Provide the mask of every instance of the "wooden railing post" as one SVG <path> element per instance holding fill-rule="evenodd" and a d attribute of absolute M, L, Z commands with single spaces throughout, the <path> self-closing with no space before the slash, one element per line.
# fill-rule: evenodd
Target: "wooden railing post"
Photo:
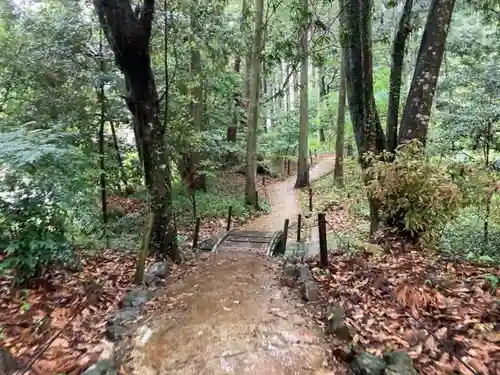
<path fill-rule="evenodd" d="M 283 230 L 284 234 L 283 243 L 283 253 L 284 255 L 286 251 L 286 247 L 288 235 L 289 223 L 289 219 L 286 219 L 284 223 L 284 227 Z"/>
<path fill-rule="evenodd" d="M 320 254 L 320 263 L 322 267 L 327 267 L 328 265 L 327 241 L 326 230 L 326 218 L 325 213 L 319 213 L 318 216 L 318 223 Z"/>
<path fill-rule="evenodd" d="M 298 215 L 297 228 L 297 242 L 300 242 L 301 236 L 301 234 L 302 218 L 301 214 Z"/>
<path fill-rule="evenodd" d="M 313 210 L 313 195 L 312 188 L 309 188 L 309 211 L 312 212 Z"/>
<path fill-rule="evenodd" d="M 198 245 L 199 233 L 201 221 L 200 217 L 197 217 L 196 220 L 194 232 L 193 237 L 192 249 L 194 250 L 196 249 Z"/>
<path fill-rule="evenodd" d="M 227 221 L 226 231 L 229 231 L 231 228 L 232 212 L 232 206 L 229 206 Z"/>

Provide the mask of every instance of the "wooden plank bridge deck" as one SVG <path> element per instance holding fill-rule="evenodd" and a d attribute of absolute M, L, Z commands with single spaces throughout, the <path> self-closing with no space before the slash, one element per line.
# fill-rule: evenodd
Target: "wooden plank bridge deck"
<path fill-rule="evenodd" d="M 265 250 L 268 255 L 276 255 L 284 252 L 284 234 L 281 230 L 273 232 L 258 231 L 230 230 L 220 237 L 218 241 L 213 246 L 211 251 L 216 252 L 226 250 Z"/>

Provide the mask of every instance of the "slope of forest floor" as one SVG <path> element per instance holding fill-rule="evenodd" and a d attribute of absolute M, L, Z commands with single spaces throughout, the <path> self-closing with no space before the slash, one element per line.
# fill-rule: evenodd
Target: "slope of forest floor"
<path fill-rule="evenodd" d="M 77 374 L 97 360 L 102 349 L 99 344 L 103 339 L 106 323 L 118 307 L 127 291 L 131 286 L 135 271 L 136 253 L 141 234 L 140 225 L 145 207 L 144 200 L 132 197 L 128 198 L 113 196 L 110 200 L 124 214 L 115 224 L 120 228 L 112 239 L 113 248 L 97 251 L 92 248 L 77 251 L 78 268 L 54 268 L 47 270 L 42 279 L 34 280 L 22 289 L 11 290 L 12 277 L 0 277 L 0 346 L 6 349 L 21 363 L 29 363 L 57 335 L 46 351 L 35 361 L 33 368 L 37 374 Z M 209 180 L 208 193 L 197 193 L 197 213 L 201 216 L 200 241 L 206 240 L 225 229 L 229 206 L 232 206 L 232 227 L 237 228 L 258 215 L 269 211 L 266 198 L 269 185 L 279 182 L 279 178 L 257 176 L 257 187 L 263 208 L 261 212 L 248 210 L 243 203 L 245 176 L 233 171 L 219 171 Z M 186 214 L 178 218 L 178 230 L 183 257 L 188 264 L 193 263 L 191 246 L 193 235 L 193 224 L 190 197 L 179 191 L 174 199 L 179 211 Z M 170 276 L 181 278 L 190 269 L 171 264 Z M 148 259 L 147 264 L 151 264 L 154 259 Z M 293 162 L 291 172 L 296 169 Z"/>
<path fill-rule="evenodd" d="M 47 271 L 42 280 L 34 280 L 30 287 L 13 291 L 10 288 L 12 280 L 8 277 L 0 277 L 0 338 L 1 346 L 8 349 L 20 362 L 27 362 L 35 356 L 54 334 L 64 329 L 34 366 L 40 374 L 75 373 L 94 361 L 100 352 L 95 352 L 97 345 L 102 339 L 107 320 L 115 310 L 132 282 L 135 270 L 135 251 L 119 250 L 137 241 L 128 241 L 117 238 L 118 249 L 107 249 L 101 252 L 93 251 L 78 251 L 77 257 L 81 267 L 79 271 L 56 268 Z M 228 208 L 233 205 L 233 227 L 238 227 L 260 213 L 241 209 L 245 179 L 244 175 L 233 172 L 217 172 L 217 178 L 211 179 L 217 183 L 209 187 L 208 193 L 198 193 L 198 211 L 202 218 L 200 234 L 200 240 L 207 239 L 225 228 Z M 145 207 L 144 201 L 136 198 L 110 197 L 110 201 L 121 208 L 125 218 L 138 218 Z M 189 250 L 191 245 L 193 230 L 192 220 L 186 216 L 179 219 L 179 234 L 182 246 Z M 185 211 L 189 212 L 189 197 L 177 195 L 177 204 L 187 206 Z M 97 285 L 99 297 L 90 299 L 89 285 Z M 258 180 L 259 195 L 265 197 L 267 186 L 263 185 L 261 176 Z M 89 305 L 70 324 L 68 320 L 84 305 Z M 172 273 L 183 273 L 183 269 L 172 265 Z M 268 177 L 265 182 L 269 184 L 279 181 Z M 140 236 L 140 231 L 131 227 L 130 231 Z M 191 251 L 187 250 L 184 255 L 189 256 Z"/>
<path fill-rule="evenodd" d="M 470 374 L 467 365 L 481 374 L 500 375 L 500 290 L 496 282 L 500 277 L 500 269 L 494 266 L 446 258 L 435 251 L 425 250 L 401 240 L 390 232 L 381 232 L 374 238 L 377 244 L 368 242 L 369 225 L 367 204 L 363 193 L 361 176 L 354 160 L 346 160 L 344 188 L 336 188 L 331 174 L 313 183 L 313 215 L 309 214 L 307 191 L 301 192 L 300 200 L 306 234 L 317 226 L 317 212 L 325 212 L 327 219 L 327 236 L 329 252 L 329 268 L 322 270 L 316 258 L 309 264 L 322 291 L 321 308 L 309 310 L 323 326 L 329 305 L 340 305 L 346 311 L 346 322 L 354 331 L 353 340 L 347 343 L 332 335 L 330 339 L 332 350 L 332 363 L 337 363 L 347 357 L 348 346 L 379 356 L 384 352 L 395 350 L 408 352 L 413 359 L 417 370 L 426 375 L 447 375 L 451 373 Z M 466 365 L 455 358 L 460 358 Z"/>
<path fill-rule="evenodd" d="M 353 253 L 341 251 L 331 251 L 329 255 L 329 268 L 321 269 L 316 261 L 311 261 L 310 266 L 322 292 L 320 308 L 311 310 L 320 325 L 324 325 L 327 308 L 331 305 L 342 306 L 346 315 L 346 324 L 353 329 L 352 341 L 343 341 L 334 335 L 330 336 L 333 364 L 346 358 L 351 348 L 378 356 L 387 351 L 406 351 L 413 359 L 416 369 L 423 375 L 447 375 L 451 373 L 467 374 L 472 373 L 457 357 L 481 374 L 495 375 L 500 373 L 500 291 L 492 289 L 489 279 L 491 275 L 500 276 L 499 268 L 447 260 L 435 255 L 424 253 L 419 249 L 394 243 L 390 254 L 375 255 L 364 252 Z"/>
<path fill-rule="evenodd" d="M 158 373 L 189 374 L 205 373 L 216 374 L 228 373 L 239 374 L 251 372 L 256 375 L 279 374 L 322 374 L 326 364 L 325 343 L 312 320 L 300 316 L 302 303 L 279 285 L 279 265 L 268 258 L 265 245 L 260 249 L 228 246 L 213 254 L 204 262 L 194 267 L 191 273 L 181 280 L 170 279 L 166 293 L 158 298 L 164 302 L 155 304 L 159 311 L 147 313 L 148 317 L 137 331 L 150 331 L 149 339 L 140 342 L 132 336 L 124 365 L 128 373 L 154 374 Z M 272 208 L 271 213 L 258 218 L 244 226 L 244 230 L 273 231 L 280 229 L 285 219 L 296 216 L 298 208 L 297 192 L 294 188 L 295 180 L 293 176 L 269 188 L 269 198 Z M 323 155 L 311 170 L 311 181 L 333 170 L 333 155 Z"/>
<path fill-rule="evenodd" d="M 500 291 L 494 283 L 500 276 L 499 268 L 445 258 L 391 238 L 382 238 L 390 245 L 385 253 L 367 243 L 367 206 L 356 190 L 361 186 L 355 169 L 346 167 L 345 189 L 332 188 L 333 183 L 331 174 L 313 183 L 314 212 L 326 211 L 329 224 L 329 266 L 326 271 L 317 267 L 316 260 L 309 261 L 312 273 L 321 288 L 321 303 L 309 305 L 310 314 L 323 326 L 327 307 L 331 303 L 340 304 L 346 311 L 346 321 L 355 331 L 352 342 L 347 343 L 333 336 L 329 337 L 332 353 L 332 365 L 344 359 L 348 344 L 376 355 L 389 350 L 408 351 L 420 373 L 447 375 L 454 370 L 465 375 L 471 373 L 455 356 L 482 374 L 495 375 L 500 373 Z M 29 287 L 11 292 L 9 278 L 0 278 L 0 346 L 7 349 L 18 359 L 25 363 L 35 358 L 52 337 L 56 339 L 33 366 L 37 374 L 77 374 L 98 359 L 107 321 L 117 308 L 131 284 L 135 270 L 135 253 L 108 249 L 91 256 L 80 250 L 81 270 L 51 269 L 43 279 Z M 208 237 L 225 227 L 225 214 L 202 221 L 203 237 Z M 181 266 L 172 265 L 169 277 L 181 279 L 192 272 L 197 262 L 190 260 Z M 229 173 L 223 183 L 227 187 L 230 175 L 235 187 L 245 180 L 242 174 Z M 184 245 L 189 248 L 192 229 L 189 223 L 179 231 L 185 236 Z M 123 201 L 130 211 L 137 211 L 141 201 Z M 303 191 L 298 201 L 306 212 L 307 192 Z M 235 225 L 242 225 L 246 219 L 235 219 Z M 72 321 L 72 315 L 81 310 Z M 311 215 L 311 223 L 316 215 Z"/>

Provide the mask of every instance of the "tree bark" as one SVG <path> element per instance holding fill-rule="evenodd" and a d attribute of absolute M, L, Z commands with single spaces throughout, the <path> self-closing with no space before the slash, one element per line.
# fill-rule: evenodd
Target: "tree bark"
<path fill-rule="evenodd" d="M 265 98 L 267 94 L 267 84 L 268 72 L 266 64 L 262 63 L 261 86 L 261 98 Z M 262 126 L 265 134 L 268 130 L 267 127 L 267 122 L 269 113 L 268 104 L 267 106 L 266 104 L 262 106 L 261 114 L 262 122 Z"/>
<path fill-rule="evenodd" d="M 299 107 L 299 100 L 300 102 L 299 95 L 300 88 L 299 83 L 299 73 L 300 72 L 296 71 L 293 76 L 293 85 L 292 92 L 293 96 L 291 100 L 291 107 L 294 111 L 295 110 Z"/>
<path fill-rule="evenodd" d="M 248 123 L 248 132 L 246 156 L 246 175 L 245 198 L 245 203 L 249 205 L 258 206 L 258 201 L 256 187 L 257 157 L 257 132 L 259 120 L 259 104 L 260 98 L 261 68 L 262 66 L 261 57 L 263 41 L 264 0 L 256 0 L 255 36 L 251 58 L 251 73 L 249 102 Z"/>
<path fill-rule="evenodd" d="M 372 1 L 358 0 L 340 0 L 341 14 L 342 30 L 346 30 L 342 37 L 345 38 L 347 57 L 347 66 L 346 75 L 348 104 L 361 166 L 366 169 L 370 164 L 363 157 L 368 152 L 378 153 L 384 150 L 385 141 L 383 132 L 375 104 L 372 69 L 372 51 L 371 24 Z M 375 199 L 369 197 L 371 223 L 370 230 L 372 234 L 378 229 L 379 221 L 378 210 L 379 204 Z"/>
<path fill-rule="evenodd" d="M 341 48 L 341 65 L 339 95 L 336 130 L 336 148 L 335 155 L 334 178 L 335 183 L 339 187 L 343 187 L 343 171 L 344 149 L 345 118 L 346 87 L 346 52 Z"/>
<path fill-rule="evenodd" d="M 105 121 L 105 110 L 104 83 L 105 82 L 101 81 L 98 94 L 98 98 L 101 106 L 100 113 L 100 120 L 98 137 L 99 141 L 99 155 L 100 183 L 101 197 L 102 219 L 104 231 L 104 235 L 106 242 L 106 246 L 109 247 L 109 239 L 107 227 L 108 220 L 107 199 L 106 179 L 105 164 L 105 139 L 104 135 Z M 101 72 L 104 68 L 104 63 L 102 59 L 102 52 L 101 54 L 101 62 L 100 60 Z"/>
<path fill-rule="evenodd" d="M 372 62 L 371 16 L 372 2 L 359 0 L 344 0 L 347 6 L 345 7 L 346 39 L 347 66 L 346 73 L 348 103 L 361 165 L 366 168 L 366 164 L 362 159 L 363 154 L 370 151 L 378 153 L 385 148 L 385 140 L 375 102 L 373 85 Z"/>
<path fill-rule="evenodd" d="M 241 90 L 237 90 L 233 96 L 233 110 L 234 108 L 232 119 L 232 123 L 227 129 L 227 141 L 234 143 L 237 141 L 237 134 L 238 124 L 240 120 L 240 112 Z M 234 67 L 235 74 L 239 74 L 241 69 L 241 57 L 237 56 L 235 60 Z M 234 155 L 228 155 L 228 159 L 232 159 Z"/>
<path fill-rule="evenodd" d="M 99 162 L 100 176 L 99 180 L 100 184 L 101 196 L 102 221 L 103 225 L 104 235 L 106 243 L 106 247 L 110 246 L 107 226 L 108 222 L 107 194 L 106 183 L 105 158 L 105 133 L 104 133 L 106 118 L 105 84 L 101 77 L 99 84 L 99 88 L 97 94 L 98 101 L 100 105 L 100 117 L 98 137 L 99 143 Z M 103 76 L 106 68 L 103 54 L 103 33 L 100 29 L 99 38 L 99 64 L 100 72 Z"/>
<path fill-rule="evenodd" d="M 301 62 L 302 64 L 300 78 L 300 118 L 299 141 L 299 150 L 297 170 L 297 177 L 295 185 L 295 188 L 301 188 L 309 186 L 308 145 L 308 75 L 309 71 L 308 58 L 308 42 L 309 18 L 302 21 L 304 22 L 301 38 Z M 302 5 L 304 15 L 308 14 L 308 0 L 303 0 Z"/>
<path fill-rule="evenodd" d="M 411 31 L 410 26 L 410 21 L 413 3 L 413 0 L 405 0 L 403 11 L 399 23 L 397 32 L 393 42 L 392 59 L 392 64 L 390 76 L 390 86 L 388 102 L 387 122 L 386 129 L 386 151 L 393 153 L 397 146 L 397 129 L 399 117 L 400 96 L 402 81 L 403 67 L 405 52 L 405 47 L 408 36 Z"/>
<path fill-rule="evenodd" d="M 202 73 L 200 47 L 197 43 L 196 39 L 200 34 L 200 28 L 198 22 L 198 17 L 197 13 L 198 1 L 193 1 L 190 12 L 191 35 L 190 39 L 191 53 L 190 71 L 191 75 L 196 81 L 191 90 L 191 98 L 190 109 L 192 120 L 192 126 L 195 131 L 202 131 L 203 127 L 204 103 L 202 81 Z M 188 183 L 190 190 L 199 190 L 206 191 L 206 180 L 205 176 L 200 169 L 200 162 L 201 156 L 199 151 L 195 150 L 190 150 L 183 154 L 183 165 L 185 169 L 184 173 L 188 178 Z"/>
<path fill-rule="evenodd" d="M 124 168 L 122 159 L 120 151 L 114 123 L 112 120 L 109 120 L 112 134 L 114 148 L 116 153 L 117 162 L 120 170 L 120 175 L 125 188 L 129 187 L 128 186 L 127 174 Z"/>
<path fill-rule="evenodd" d="M 326 95 L 327 91 L 325 77 L 325 69 L 324 64 L 322 61 L 318 68 L 319 82 L 319 102 L 320 104 Z M 325 138 L 325 132 L 324 125 L 320 123 L 319 134 L 319 139 L 320 143 L 324 143 L 326 139 Z M 318 113 L 320 109 L 320 108 L 319 104 L 318 107 Z"/>
<path fill-rule="evenodd" d="M 421 43 L 411 85 L 407 99 L 399 132 L 399 142 L 401 143 L 409 141 L 413 139 L 418 139 L 425 145 L 427 138 L 428 127 L 433 101 L 434 94 L 436 89 L 440 68 L 442 62 L 447 36 L 455 3 L 455 0 L 433 0 L 430 7 Z"/>
<path fill-rule="evenodd" d="M 168 160 L 165 142 L 165 128 L 160 120 L 159 100 L 151 64 L 149 49 L 151 33 L 151 26 L 154 15 L 154 0 L 144 0 L 144 9 L 138 13 L 133 11 L 131 1 L 119 0 L 92 0 L 99 17 L 100 24 L 115 55 L 115 60 L 125 79 L 128 90 L 126 101 L 129 109 L 137 122 L 137 126 L 141 133 L 140 141 L 144 160 L 144 176 L 151 198 L 151 211 L 154 216 L 152 231 L 151 247 L 154 253 L 160 256 L 170 255 L 176 262 L 181 258 L 177 247 L 175 227 L 173 223 L 171 185 Z"/>
<path fill-rule="evenodd" d="M 245 78 L 243 92 L 243 106 L 249 111 L 250 93 L 251 78 L 252 66 L 252 49 L 247 49 L 245 56 Z M 251 29 L 248 25 L 248 18 L 249 8 L 247 0 L 242 0 L 242 9 L 243 29 L 250 35 Z M 247 117 L 246 121 L 241 122 L 243 128 L 249 120 Z"/>
<path fill-rule="evenodd" d="M 291 90 L 290 85 L 287 85 L 285 88 L 285 112 L 287 113 L 290 111 L 291 107 L 291 100 L 292 102 L 291 95 Z M 289 65 L 285 63 L 285 72 L 284 77 L 288 77 L 290 67 Z"/>
<path fill-rule="evenodd" d="M 243 101 L 248 99 L 242 92 L 241 88 L 234 93 L 233 100 L 234 104 L 233 121 L 232 125 L 228 126 L 227 133 L 227 141 L 235 143 L 237 140 L 238 125 L 242 125 L 242 119 L 240 114 L 240 110 L 243 106 Z M 240 29 L 243 34 L 245 30 L 247 11 L 247 4 L 246 0 L 242 0 L 241 5 L 241 18 Z M 235 57 L 234 69 L 235 73 L 239 75 L 241 70 L 241 64 L 242 60 L 240 55 Z M 228 156 L 228 162 L 230 163 L 237 162 L 236 158 L 236 154 L 232 153 Z M 247 90 L 247 86 L 246 84 L 242 90 Z"/>

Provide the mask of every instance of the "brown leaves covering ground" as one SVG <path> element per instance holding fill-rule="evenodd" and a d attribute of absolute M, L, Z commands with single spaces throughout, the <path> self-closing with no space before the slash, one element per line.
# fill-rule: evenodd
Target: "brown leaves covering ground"
<path fill-rule="evenodd" d="M 77 272 L 60 269 L 49 270 L 43 278 L 32 283 L 32 287 L 12 292 L 10 288 L 12 280 L 8 277 L 0 277 L 0 347 L 5 348 L 22 363 L 27 363 L 36 356 L 55 334 L 60 331 L 77 312 L 82 310 L 76 317 L 62 332 L 33 366 L 36 374 L 50 375 L 59 373 L 78 374 L 96 361 L 101 351 L 99 344 L 103 339 L 107 321 L 118 307 L 119 303 L 132 282 L 135 270 L 136 254 L 107 250 L 96 256 L 80 256 L 83 268 Z M 135 198 L 112 196 L 108 200 L 126 214 L 137 214 L 145 209 L 145 203 Z M 225 228 L 227 218 L 215 218 L 203 220 L 200 232 L 200 241 L 213 236 Z M 244 176 L 228 172 L 224 179 L 229 187 L 244 186 Z M 179 233 L 191 239 L 193 230 L 190 226 L 179 227 Z M 264 196 L 265 187 L 260 176 L 258 184 L 259 195 Z M 244 220 L 233 218 L 233 227 L 243 226 Z M 171 275 L 182 274 L 184 269 L 172 267 Z M 278 182 L 267 177 L 266 184 Z M 234 195 L 234 190 L 227 190 Z"/>
<path fill-rule="evenodd" d="M 471 374 L 464 365 L 448 354 L 447 348 L 482 375 L 500 375 L 500 291 L 492 295 L 491 285 L 484 276 L 493 274 L 500 277 L 500 269 L 492 267 L 484 267 L 464 262 L 450 261 L 412 249 L 407 249 L 376 258 L 368 255 L 358 256 L 330 253 L 330 264 L 327 271 L 313 267 L 313 274 L 321 286 L 324 302 L 337 302 L 346 310 L 346 323 L 355 329 L 354 346 L 380 356 L 384 351 L 401 350 L 408 352 L 420 373 L 429 375 L 446 374 L 457 371 L 462 374 Z M 345 344 L 332 338 L 333 352 L 341 353 Z M 422 325 L 416 322 L 411 316 L 415 317 Z"/>
<path fill-rule="evenodd" d="M 39 374 L 54 374 L 58 373 L 79 374 L 81 369 L 94 362 L 100 354 L 97 348 L 103 337 L 106 321 L 116 308 L 132 279 L 135 268 L 135 257 L 125 253 L 108 250 L 92 258 L 82 257 L 83 270 L 79 272 L 72 272 L 64 270 L 51 270 L 30 289 L 17 290 L 13 293 L 9 290 L 10 282 L 7 277 L 0 279 L 1 296 L 0 301 L 0 324 L 3 328 L 2 346 L 8 349 L 16 358 L 25 363 L 32 359 L 52 337 L 68 323 L 72 316 L 83 308 L 81 312 L 62 332 L 33 366 Z"/>

